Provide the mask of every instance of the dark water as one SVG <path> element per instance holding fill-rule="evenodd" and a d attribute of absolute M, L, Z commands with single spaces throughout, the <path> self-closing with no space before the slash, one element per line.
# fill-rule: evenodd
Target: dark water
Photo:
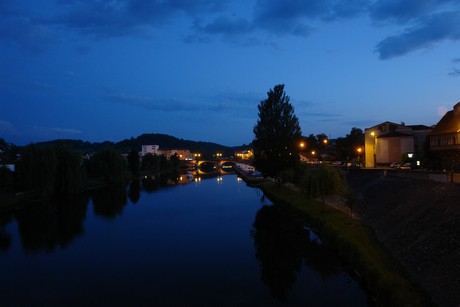
<path fill-rule="evenodd" d="M 291 212 L 282 206 L 272 205 L 258 189 L 248 187 L 233 174 L 185 184 L 159 188 L 151 181 L 147 180 L 131 185 L 128 189 L 116 188 L 97 191 L 79 199 L 37 205 L 14 213 L 0 215 L 0 306 L 20 305 L 67 305 L 230 306 L 367 306 L 367 296 L 355 281 L 344 272 L 334 254 L 322 247 L 318 238 Z"/>

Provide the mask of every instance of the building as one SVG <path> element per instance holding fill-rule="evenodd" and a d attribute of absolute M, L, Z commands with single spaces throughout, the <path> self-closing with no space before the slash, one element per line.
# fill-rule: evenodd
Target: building
<path fill-rule="evenodd" d="M 147 154 L 155 154 L 159 155 L 159 145 L 142 145 L 140 155 L 142 157 L 146 155 Z"/>
<path fill-rule="evenodd" d="M 447 112 L 436 125 L 431 132 L 429 136 L 430 142 L 430 152 L 437 153 L 444 167 L 459 169 L 460 167 L 460 101 L 453 108 L 453 110 Z"/>
<path fill-rule="evenodd" d="M 179 159 L 180 160 L 193 160 L 194 156 L 188 149 L 161 149 L 160 151 L 159 149 L 159 154 L 163 155 L 168 159 L 169 159 L 176 154 Z"/>
<path fill-rule="evenodd" d="M 160 150 L 159 145 L 142 145 L 140 155 L 142 157 L 148 154 L 164 155 L 167 159 L 171 159 L 171 156 L 177 155 L 180 160 L 191 160 L 195 157 L 194 156 L 188 149 L 161 149 Z"/>
<path fill-rule="evenodd" d="M 243 151 L 235 152 L 235 156 L 240 159 L 245 160 L 249 160 L 253 158 L 253 152 L 250 150 L 245 150 L 247 151 Z"/>
<path fill-rule="evenodd" d="M 412 154 L 422 155 L 424 144 L 432 128 L 424 125 L 405 125 L 404 123 L 398 124 L 387 121 L 378 125 L 365 129 L 365 164 L 367 168 L 388 165 L 394 162 L 402 162 L 405 155 Z"/>

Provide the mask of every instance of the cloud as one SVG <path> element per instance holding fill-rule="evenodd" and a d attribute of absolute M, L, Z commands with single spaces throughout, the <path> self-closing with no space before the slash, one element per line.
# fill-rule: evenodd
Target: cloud
<path fill-rule="evenodd" d="M 172 22 L 175 17 L 179 17 L 181 13 L 192 16 L 221 10 L 224 6 L 223 1 L 213 0 L 197 0 L 193 1 L 175 0 L 164 1 L 146 0 L 133 0 L 103 1 L 91 0 L 82 2 L 82 1 L 66 5 L 66 11 L 61 13 L 56 17 L 55 23 L 64 25 L 69 29 L 74 30 L 84 35 L 101 38 L 128 36 L 144 36 L 156 28 Z"/>
<path fill-rule="evenodd" d="M 128 95 L 123 93 L 119 94 L 106 95 L 102 96 L 102 99 L 108 102 L 122 104 L 130 106 L 139 107 L 148 110 L 153 110 L 170 112 L 185 111 L 193 111 L 199 109 L 199 108 L 191 104 L 176 98 L 173 98 L 161 100 L 155 100 L 150 98 L 132 95 Z"/>
<path fill-rule="evenodd" d="M 388 20 L 391 21 L 396 21 L 400 23 L 405 23 L 412 19 L 417 18 L 427 13 L 427 9 L 431 8 L 431 10 L 437 1 L 430 1 L 408 0 L 403 1 L 395 0 L 378 0 L 371 6 L 370 10 L 370 14 L 373 20 L 380 21 Z"/>
<path fill-rule="evenodd" d="M 290 34 L 290 35 L 306 37 L 310 33 L 311 29 L 306 23 L 307 19 L 314 19 L 325 14 L 327 11 L 327 1 L 299 1 L 295 0 L 277 1 L 262 1 L 260 0 L 256 2 L 254 21 L 254 27 L 261 29 L 265 31 L 279 35 L 283 35 Z"/>
<path fill-rule="evenodd" d="M 82 131 L 77 129 L 61 128 L 52 128 L 48 129 L 52 132 L 55 132 L 61 134 L 82 134 Z"/>
<path fill-rule="evenodd" d="M 1 0 L 0 5 L 0 38 L 13 42 L 18 43 L 25 48 L 32 51 L 44 51 L 52 44 L 58 42 L 72 32 L 98 39 L 128 36 L 147 37 L 156 29 L 169 23 L 183 14 L 190 16 L 217 12 L 225 8 L 225 2 L 218 0 L 196 0 L 192 1 L 180 0 L 159 1 L 153 0 L 127 0 L 105 1 L 93 0 L 77 1 L 59 0 L 54 3 L 36 3 L 23 1 Z M 81 49 L 76 51 L 85 54 L 87 50 Z"/>
<path fill-rule="evenodd" d="M 243 34 L 245 34 L 251 31 L 251 26 L 248 20 L 244 18 L 238 17 L 234 15 L 221 15 L 210 23 L 201 28 L 202 31 L 209 34 L 222 34 L 232 36 Z"/>
<path fill-rule="evenodd" d="M 171 24 L 181 22 L 189 22 L 190 32 L 183 34 L 183 43 L 210 43 L 217 37 L 228 43 L 241 46 L 270 45 L 271 36 L 295 36 L 303 39 L 309 36 L 315 29 L 340 19 L 347 19 L 368 15 L 376 26 L 388 26 L 400 32 L 383 38 L 374 48 L 381 59 L 389 59 L 432 46 L 439 41 L 460 39 L 460 5 L 457 0 L 330 0 L 253 0 L 243 2 L 245 9 L 241 9 L 243 1 L 199 0 L 115 0 L 111 1 L 89 0 L 80 1 L 60 0 L 38 3 L 22 0 L 1 0 L 0 5 L 0 38 L 17 43 L 31 51 L 42 51 L 53 45 L 66 40 L 78 41 L 78 35 L 99 40 L 121 37 L 151 38 L 156 31 Z M 88 47 L 80 47 L 75 51 L 80 54 L 88 53 Z"/>
<path fill-rule="evenodd" d="M 380 59 L 389 59 L 394 57 L 401 56 L 413 51 L 431 46 L 436 43 L 443 40 L 460 40 L 460 11 L 455 12 L 439 13 L 420 20 L 419 21 L 417 26 L 409 28 L 402 34 L 388 37 L 381 41 L 376 47 L 376 51 L 379 55 Z"/>
<path fill-rule="evenodd" d="M 11 122 L 5 121 L 0 120 L 0 131 L 1 133 L 5 133 L 10 132 L 14 130 L 13 128 L 13 124 Z"/>
<path fill-rule="evenodd" d="M 117 93 L 113 94 L 109 93 L 101 97 L 105 102 L 120 104 L 140 108 L 151 111 L 174 112 L 209 112 L 215 114 L 233 114 L 238 117 L 256 116 L 257 112 L 257 105 L 261 97 L 251 93 L 230 92 L 218 92 L 208 95 L 197 97 L 190 97 L 186 99 L 174 97 L 159 100 L 147 97 L 132 95 L 128 95 L 123 93 L 119 94 Z"/>
<path fill-rule="evenodd" d="M 46 50 L 49 46 L 60 42 L 59 37 L 54 29 L 47 25 L 34 22 L 33 20 L 27 17 L 5 17 L 0 23 L 0 38 L 9 41 L 17 43 L 27 50 L 35 52 L 40 52 Z"/>
<path fill-rule="evenodd" d="M 459 69 L 455 67 L 453 67 L 451 71 L 448 75 L 454 77 L 460 76 L 460 69 Z"/>

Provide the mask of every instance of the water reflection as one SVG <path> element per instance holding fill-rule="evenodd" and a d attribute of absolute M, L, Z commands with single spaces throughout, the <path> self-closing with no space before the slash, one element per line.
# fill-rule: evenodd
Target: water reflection
<path fill-rule="evenodd" d="M 304 223 L 289 207 L 280 205 L 273 205 L 269 206 L 264 206 L 257 212 L 251 233 L 253 238 L 256 251 L 256 257 L 260 264 L 261 279 L 270 289 L 272 296 L 282 302 L 287 302 L 289 292 L 295 283 L 303 262 L 307 268 L 308 267 L 318 273 L 324 278 L 326 278 L 340 274 L 341 270 L 339 261 L 331 251 L 322 246 Z"/>
<path fill-rule="evenodd" d="M 96 215 L 112 219 L 122 214 L 125 207 L 129 201 L 134 204 L 140 201 L 142 192 L 152 193 L 160 188 L 177 185 L 179 183 L 188 183 L 177 180 L 176 175 L 160 177 L 147 176 L 131 181 L 128 187 L 121 185 L 115 185 L 91 191 L 87 194 L 75 195 L 69 198 L 26 204 L 24 209 L 10 212 L 1 212 L 0 217 L 0 252 L 6 252 L 11 248 L 12 236 L 6 226 L 16 220 L 20 239 L 23 247 L 28 253 L 53 252 L 58 246 L 64 249 L 70 245 L 74 239 L 84 233 L 83 225 L 90 199 L 93 205 L 93 211 Z M 201 179 L 201 177 L 194 177 L 190 182 Z M 204 177 L 218 176 L 215 174 Z"/>
<path fill-rule="evenodd" d="M 5 251 L 9 249 L 11 245 L 11 234 L 9 234 L 6 230 L 6 225 L 10 223 L 12 220 L 12 214 L 10 213 L 6 213 L 4 214 L 0 214 L 0 251 Z"/>
<path fill-rule="evenodd" d="M 64 199 L 51 201 L 31 207 L 26 210 L 20 210 L 14 213 L 18 226 L 18 229 L 23 248 L 29 253 L 48 252 L 54 251 L 58 246 L 64 249 L 70 245 L 76 237 L 82 235 L 84 232 L 83 222 L 86 216 L 87 204 L 87 198 L 84 196 L 76 196 L 71 199 Z"/>
<path fill-rule="evenodd" d="M 128 192 L 128 197 L 130 201 L 134 204 L 136 204 L 139 200 L 141 196 L 141 186 L 140 181 L 139 179 L 135 179 L 130 182 Z"/>
<path fill-rule="evenodd" d="M 95 190 L 90 193 L 90 197 L 93 203 L 93 210 L 96 215 L 100 215 L 109 218 L 113 218 L 117 216 L 122 214 L 124 206 L 127 204 L 127 194 L 126 189 L 124 185 L 114 185 L 101 189 Z"/>

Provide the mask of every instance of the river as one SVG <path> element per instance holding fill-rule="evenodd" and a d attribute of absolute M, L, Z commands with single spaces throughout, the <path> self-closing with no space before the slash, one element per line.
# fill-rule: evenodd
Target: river
<path fill-rule="evenodd" d="M 187 183 L 159 187 L 149 178 L 131 184 L 127 189 L 121 188 L 102 189 L 69 201 L 58 201 L 34 205 L 18 211 L 0 214 L 0 301 L 2 306 L 32 305 L 75 306 L 87 305 L 208 306 L 368 306 L 368 298 L 357 282 L 346 273 L 334 253 L 322 246 L 319 238 L 294 214 L 286 207 L 272 204 L 259 189 L 249 187 L 233 173 L 223 176 L 209 177 Z"/>

